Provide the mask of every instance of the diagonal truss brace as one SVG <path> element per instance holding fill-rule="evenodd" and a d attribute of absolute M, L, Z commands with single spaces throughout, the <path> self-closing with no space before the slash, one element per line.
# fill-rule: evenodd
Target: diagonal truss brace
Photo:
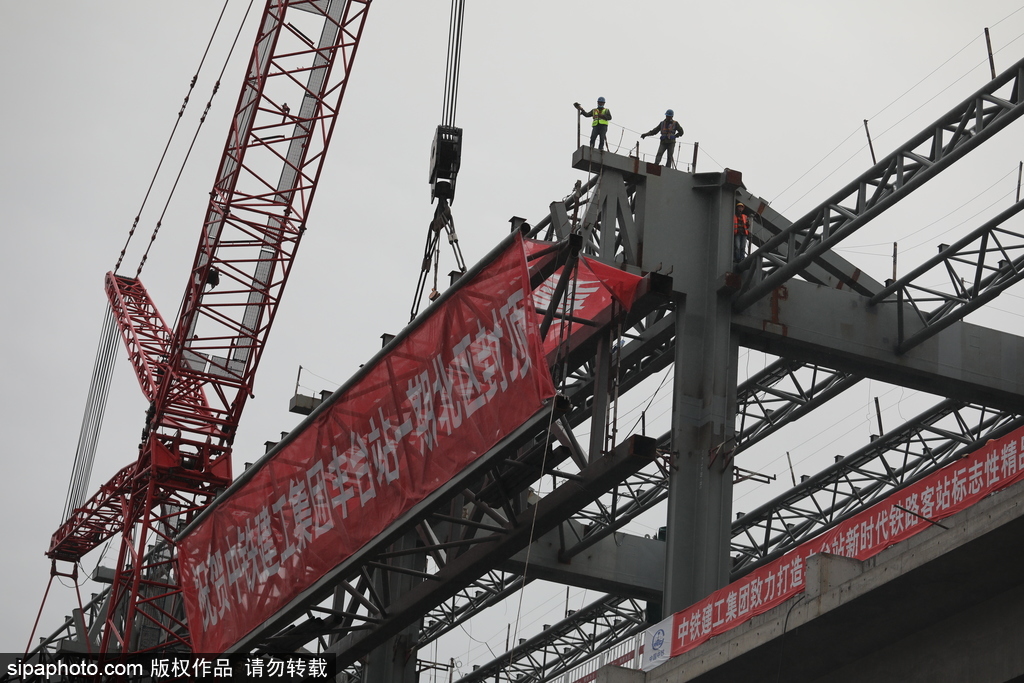
<path fill-rule="evenodd" d="M 911 272 L 888 285 L 869 299 L 870 305 L 895 303 L 899 308 L 897 353 L 904 353 L 991 301 L 1001 293 L 1024 278 L 1024 233 L 1007 228 L 1003 225 L 1024 209 L 1023 199 L 952 245 L 940 245 L 940 253 Z M 937 285 L 927 286 L 918 283 L 937 270 L 945 271 L 948 291 L 940 290 Z M 914 314 L 913 328 L 905 319 L 904 307 L 909 307 Z M 937 307 L 929 311 L 922 310 L 922 305 L 938 302 Z M 917 330 L 908 335 L 908 328 Z"/>

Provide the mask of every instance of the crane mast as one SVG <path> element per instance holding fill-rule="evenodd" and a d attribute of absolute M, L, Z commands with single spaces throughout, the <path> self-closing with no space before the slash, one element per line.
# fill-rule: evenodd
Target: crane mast
<path fill-rule="evenodd" d="M 121 534 L 121 544 L 99 649 L 105 653 L 190 648 L 190 640 L 182 612 L 174 556 L 174 535 L 232 481 L 231 448 L 246 399 L 252 394 L 255 374 L 301 239 L 371 0 L 267 0 L 218 170 L 175 326 L 169 327 L 139 279 L 108 273 L 104 285 L 131 363 L 149 405 L 137 459 L 119 472 L 66 520 L 53 536 L 47 554 L 54 560 L 74 562 L 114 535 Z"/>

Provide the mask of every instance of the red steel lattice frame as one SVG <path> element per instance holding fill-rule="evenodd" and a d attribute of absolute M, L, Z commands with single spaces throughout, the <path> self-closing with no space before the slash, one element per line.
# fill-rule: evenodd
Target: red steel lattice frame
<path fill-rule="evenodd" d="M 121 470 L 67 520 L 53 536 L 48 556 L 74 562 L 117 532 L 123 534 L 101 646 L 101 653 L 190 647 L 190 638 L 176 599 L 179 590 L 173 558 L 173 534 L 196 515 L 231 478 L 231 445 L 302 235 L 371 0 L 267 0 L 206 213 L 206 218 L 175 328 L 170 331 L 139 281 L 108 274 L 107 292 L 142 390 L 151 403 L 137 461 Z M 155 625 L 160 636 L 144 639 L 132 631 L 137 623 Z M 316 45 L 300 30 L 312 23 L 322 32 Z M 286 103 L 300 101 L 294 113 Z"/>

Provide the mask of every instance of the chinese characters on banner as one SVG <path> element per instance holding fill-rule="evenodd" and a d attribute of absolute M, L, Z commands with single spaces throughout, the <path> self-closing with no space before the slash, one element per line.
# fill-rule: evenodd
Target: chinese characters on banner
<path fill-rule="evenodd" d="M 804 590 L 804 569 L 808 555 L 826 553 L 865 560 L 929 527 L 928 519 L 938 521 L 964 510 L 989 495 L 1024 479 L 1024 427 L 1004 437 L 990 442 L 967 457 L 951 464 L 887 498 L 819 536 L 796 547 L 775 561 L 757 569 L 699 602 L 671 616 L 646 631 L 643 670 L 649 670 L 752 618 L 773 608 Z"/>
<path fill-rule="evenodd" d="M 365 371 L 264 464 L 244 485 L 219 503 L 179 544 L 179 568 L 194 651 L 222 652 L 275 613 L 415 505 L 537 413 L 555 392 L 539 338 L 522 238 L 505 251 L 433 311 L 388 354 Z"/>

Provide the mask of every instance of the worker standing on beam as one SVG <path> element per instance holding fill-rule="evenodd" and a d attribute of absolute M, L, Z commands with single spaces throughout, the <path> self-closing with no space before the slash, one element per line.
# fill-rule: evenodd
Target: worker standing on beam
<path fill-rule="evenodd" d="M 668 109 L 665 113 L 665 119 L 648 132 L 641 134 L 641 138 L 645 138 L 656 134 L 660 134 L 660 143 L 655 163 L 660 164 L 663 156 L 667 151 L 667 167 L 674 168 L 674 161 L 673 157 L 676 138 L 684 134 L 683 129 L 679 123 L 674 120 L 674 110 Z"/>
<path fill-rule="evenodd" d="M 743 260 L 746 255 L 746 248 L 750 232 L 750 227 L 749 218 L 746 213 L 746 206 L 741 202 L 737 202 L 735 206 L 735 211 L 733 219 L 734 235 L 734 253 L 733 257 L 734 263 L 738 263 Z"/>
<path fill-rule="evenodd" d="M 589 111 L 584 110 L 578 102 L 574 103 L 575 108 L 578 110 L 579 114 L 593 119 L 590 146 L 593 147 L 597 138 L 600 137 L 601 143 L 599 149 L 608 149 L 606 138 L 608 123 L 612 118 L 612 116 L 609 109 L 605 108 L 606 99 L 602 96 L 597 99 L 597 107 Z"/>

